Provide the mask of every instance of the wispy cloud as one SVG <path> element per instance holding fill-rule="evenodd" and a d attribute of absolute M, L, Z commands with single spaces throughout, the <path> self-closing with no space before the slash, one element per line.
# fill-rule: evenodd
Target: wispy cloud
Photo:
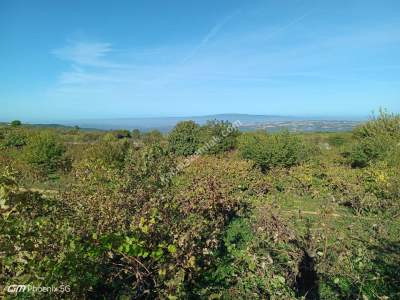
<path fill-rule="evenodd" d="M 329 36 L 321 35 L 312 36 L 296 28 L 314 14 L 310 11 L 285 22 L 280 26 L 261 28 L 254 30 L 232 31 L 230 20 L 240 15 L 239 11 L 220 20 L 203 36 L 199 37 L 199 42 L 192 45 L 183 44 L 136 50 L 132 49 L 120 49 L 116 51 L 113 44 L 109 42 L 70 41 L 63 47 L 51 51 L 56 57 L 70 63 L 70 67 L 60 74 L 57 86 L 52 87 L 50 91 L 52 95 L 62 94 L 77 97 L 93 94 L 97 97 L 141 97 L 149 99 L 160 99 L 169 95 L 181 95 L 187 91 L 202 93 L 206 90 L 234 91 L 240 89 L 265 88 L 289 85 L 300 85 L 307 79 L 325 81 L 351 82 L 366 78 L 373 80 L 375 69 L 393 68 L 388 64 L 369 65 L 364 74 L 360 77 L 360 69 L 371 56 L 385 44 L 399 43 L 400 30 L 393 26 L 384 26 L 380 28 L 368 28 L 342 33 L 338 32 Z M 305 33 L 307 38 L 302 38 Z"/>
<path fill-rule="evenodd" d="M 113 50 L 111 43 L 98 42 L 76 41 L 69 41 L 67 45 L 61 48 L 56 49 L 51 52 L 60 59 L 71 62 L 74 64 L 81 66 L 90 66 L 95 67 L 114 68 L 123 67 L 123 65 L 109 62 L 106 58 L 108 55 L 112 54 Z"/>
<path fill-rule="evenodd" d="M 181 62 L 181 64 L 184 64 L 194 57 L 204 46 L 206 46 L 209 41 L 216 36 L 227 23 L 232 19 L 239 14 L 240 14 L 240 11 L 235 11 L 235 12 L 225 17 L 220 21 L 215 24 L 202 39 L 199 44 L 197 44 L 194 48 L 189 54 L 185 56 Z"/>

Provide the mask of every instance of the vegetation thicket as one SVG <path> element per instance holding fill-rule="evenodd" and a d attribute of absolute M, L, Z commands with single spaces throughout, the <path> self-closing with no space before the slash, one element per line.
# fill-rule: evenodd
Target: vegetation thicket
<path fill-rule="evenodd" d="M 1 135 L 1 143 L 0 148 L 21 148 L 26 145 L 27 141 L 27 137 L 26 133 L 22 130 L 15 128 L 8 128 L 2 132 Z"/>
<path fill-rule="evenodd" d="M 274 134 L 270 134 L 260 131 L 258 132 L 243 134 L 239 142 L 239 150 L 243 158 L 252 160 L 264 172 L 275 167 L 289 167 L 297 165 L 311 157 L 311 148 L 299 137 L 286 131 Z"/>
<path fill-rule="evenodd" d="M 23 158 L 39 175 L 46 176 L 53 174 L 58 170 L 67 170 L 70 164 L 69 160 L 65 155 L 66 149 L 61 139 L 53 133 L 48 131 L 42 131 L 35 135 L 31 136 L 23 150 Z"/>
<path fill-rule="evenodd" d="M 312 299 L 398 299 L 400 294 L 398 278 L 400 262 L 400 195 L 399 116 L 382 112 L 380 116 L 358 127 L 351 133 L 292 133 L 285 131 L 279 133 L 255 132 L 239 133 L 230 123 L 213 121 L 201 126 L 191 122 L 181 122 L 167 137 L 159 132 L 121 131 L 101 132 L 70 129 L 45 129 L 21 125 L 0 127 L 0 287 L 6 287 L 15 283 L 37 286 L 69 286 L 68 291 L 49 294 L 30 291 L 12 294 L 1 288 L 0 297 L 7 299 Z M 212 144 L 182 168 L 182 161 L 215 138 L 221 143 Z"/>
<path fill-rule="evenodd" d="M 186 156 L 194 154 L 199 147 L 200 143 L 200 126 L 192 121 L 184 121 L 179 123 L 178 123 L 168 136 L 168 140 L 170 148 L 175 154 L 180 155 Z"/>
<path fill-rule="evenodd" d="M 389 114 L 383 111 L 382 111 L 378 117 L 373 119 L 369 122 L 362 125 L 355 129 L 354 134 L 356 138 L 356 142 L 350 156 L 352 167 L 365 167 L 374 161 L 386 159 L 390 157 L 399 155 L 400 133 L 400 116 Z"/>
<path fill-rule="evenodd" d="M 204 151 L 209 154 L 217 154 L 226 152 L 235 149 L 237 145 L 237 140 L 240 133 L 238 128 L 228 121 L 223 121 L 213 120 L 207 122 L 201 129 L 201 136 L 202 144 L 213 143 Z"/>

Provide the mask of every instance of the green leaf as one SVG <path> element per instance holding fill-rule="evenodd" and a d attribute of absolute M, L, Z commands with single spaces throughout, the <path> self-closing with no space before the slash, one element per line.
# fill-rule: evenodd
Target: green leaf
<path fill-rule="evenodd" d="M 175 254 L 176 252 L 176 247 L 175 246 L 171 244 L 172 245 L 168 245 L 168 249 L 167 247 L 168 251 L 172 254 Z"/>
<path fill-rule="evenodd" d="M 335 284 L 339 284 L 340 281 L 339 278 L 335 278 L 334 281 Z"/>

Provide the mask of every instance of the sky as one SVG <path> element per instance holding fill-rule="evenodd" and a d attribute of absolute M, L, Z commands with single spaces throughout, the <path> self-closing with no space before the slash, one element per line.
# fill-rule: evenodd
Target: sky
<path fill-rule="evenodd" d="M 383 107 L 392 112 L 400 112 L 400 0 L 337 0 L 333 1 L 291 0 L 201 0 L 152 0 L 108 1 L 0 0 L 0 121 L 16 120 L 50 122 L 60 120 L 203 115 L 225 113 L 265 114 L 300 116 L 367 116 Z"/>

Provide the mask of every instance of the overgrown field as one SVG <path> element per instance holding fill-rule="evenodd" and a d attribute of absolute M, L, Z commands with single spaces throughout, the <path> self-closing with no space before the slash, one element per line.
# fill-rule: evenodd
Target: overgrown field
<path fill-rule="evenodd" d="M 145 133 L 134 131 L 87 132 L 76 128 L 71 130 L 30 128 L 16 122 L 0 129 L 0 298 L 13 299 L 316 299 L 400 299 L 400 116 L 384 113 L 349 133 L 309 133 L 305 134 L 256 132 L 240 133 L 230 123 L 214 121 L 202 126 L 192 122 L 181 122 L 167 137 L 156 131 Z M 68 286 L 68 290 L 49 293 L 28 291 L 16 293 L 9 292 L 9 286 L 14 284 L 50 287 Z"/>

